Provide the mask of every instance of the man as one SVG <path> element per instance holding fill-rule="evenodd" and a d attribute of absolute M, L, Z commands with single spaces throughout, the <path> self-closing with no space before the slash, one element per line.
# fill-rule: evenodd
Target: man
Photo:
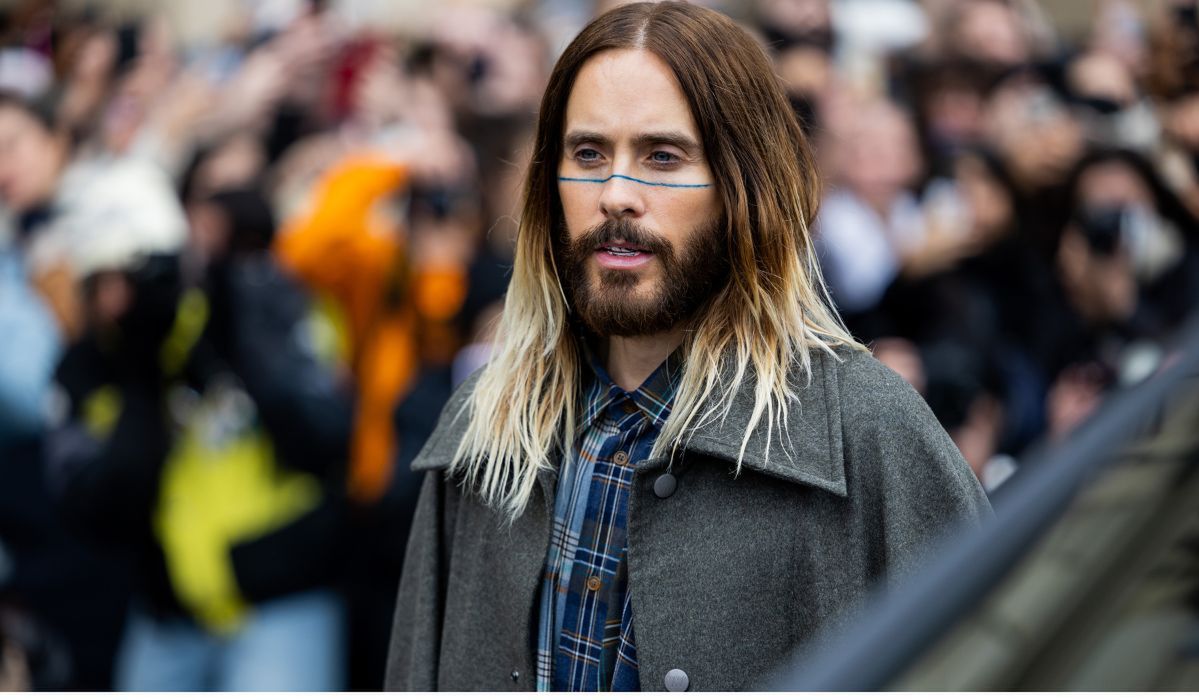
<path fill-rule="evenodd" d="M 823 627 L 839 624 L 874 584 L 910 571 L 932 537 L 988 512 L 986 499 L 966 464 L 915 392 L 872 359 L 842 328 L 827 304 L 808 232 L 819 193 L 804 136 L 761 48 L 729 19 L 707 9 L 667 2 L 623 6 L 595 20 L 569 46 L 553 70 L 541 109 L 512 277 L 494 359 L 457 392 L 413 468 L 427 471 L 400 586 L 387 683 L 390 689 L 723 690 L 749 687 Z"/>

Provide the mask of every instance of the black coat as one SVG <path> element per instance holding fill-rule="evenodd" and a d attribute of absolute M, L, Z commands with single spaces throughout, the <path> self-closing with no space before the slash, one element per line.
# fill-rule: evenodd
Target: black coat
<path fill-rule="evenodd" d="M 351 416 L 349 396 L 302 339 L 310 302 L 297 284 L 285 276 L 266 253 L 245 255 L 210 275 L 205 290 L 208 312 L 203 329 L 175 373 L 164 372 L 164 346 L 176 341 L 171 331 L 179 326 L 178 266 L 150 281 L 135 278 L 135 302 L 116 335 L 86 337 L 68 350 L 56 376 L 67 406 L 47 441 L 47 467 L 57 500 L 67 520 L 92 537 L 129 546 L 137 552 L 140 586 L 149 611 L 163 616 L 183 612 L 169 580 L 164 559 L 152 528 L 164 463 L 178 435 L 169 404 L 174 391 L 184 386 L 201 394 L 215 382 L 235 381 L 254 403 L 258 424 L 271 440 L 280 467 L 314 473 L 326 486 L 320 506 L 263 535 L 237 542 L 229 553 L 241 595 L 251 603 L 303 590 L 330 581 L 342 523 L 341 472 L 347 451 Z M 84 407 L 100 388 L 116 389 L 121 407 L 114 425 L 101 437 L 85 425 Z"/>

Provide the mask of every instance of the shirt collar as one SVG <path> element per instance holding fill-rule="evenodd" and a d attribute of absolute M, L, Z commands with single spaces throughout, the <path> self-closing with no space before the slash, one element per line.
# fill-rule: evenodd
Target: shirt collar
<path fill-rule="evenodd" d="M 580 426 L 584 428 L 591 425 L 610 405 L 630 402 L 659 430 L 669 417 L 682 372 L 683 358 L 680 348 L 671 353 L 638 388 L 627 392 L 613 381 L 586 338 L 580 339 L 585 367 L 590 370 L 590 379 L 584 392 Z"/>

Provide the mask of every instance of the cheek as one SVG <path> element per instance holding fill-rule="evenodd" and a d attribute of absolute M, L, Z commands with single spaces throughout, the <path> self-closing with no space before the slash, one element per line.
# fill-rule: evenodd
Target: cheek
<path fill-rule="evenodd" d="M 668 232 L 672 235 L 687 235 L 707 225 L 721 214 L 721 206 L 715 194 L 694 192 L 669 193 L 660 203 L 654 217 L 658 229 Z"/>
<path fill-rule="evenodd" d="M 598 204 L 598 192 L 589 192 L 594 188 L 583 186 L 563 186 L 559 185 L 559 196 L 568 233 L 574 236 L 599 222 L 601 216 Z"/>

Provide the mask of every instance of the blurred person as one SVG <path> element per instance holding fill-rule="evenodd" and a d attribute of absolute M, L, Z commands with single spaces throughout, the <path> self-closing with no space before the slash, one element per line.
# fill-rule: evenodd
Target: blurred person
<path fill-rule="evenodd" d="M 823 266 L 835 301 L 842 312 L 850 315 L 867 311 L 876 304 L 902 267 L 904 256 L 917 250 L 923 233 L 924 223 L 919 203 L 912 191 L 921 167 L 914 128 L 910 118 L 895 105 L 881 99 L 863 103 L 851 101 L 841 106 L 829 122 L 837 127 L 830 133 L 829 158 L 833 164 L 832 187 L 822 203 L 817 225 L 817 243 L 821 252 Z"/>
<path fill-rule="evenodd" d="M 13 547 L 17 572 L 4 588 L 67 638 L 72 655 L 68 687 L 100 689 L 110 687 L 112 655 L 124 616 L 127 582 L 112 554 L 83 546 L 56 516 L 41 467 L 47 418 L 56 403 L 51 379 L 64 347 L 80 335 L 85 325 L 79 279 L 101 271 L 120 269 L 146 255 L 176 250 L 187 226 L 166 178 L 149 166 L 126 160 L 94 160 L 79 155 L 52 102 L 36 107 L 10 95 L 0 96 L 0 199 L 15 219 L 15 235 L 0 251 L 0 327 L 6 345 L 0 353 L 0 464 L 4 471 L 2 536 Z"/>
<path fill-rule="evenodd" d="M 1113 146 L 1122 146 L 1150 151 L 1156 147 L 1160 131 L 1153 108 L 1142 95 L 1133 73 L 1117 57 L 1096 51 L 1081 54 L 1066 66 L 1066 83 L 1070 98 L 1076 105 L 1090 140 Z"/>
<path fill-rule="evenodd" d="M 234 24 L 214 46 L 191 52 L 187 60 L 177 55 L 174 39 L 159 17 L 152 16 L 121 31 L 132 33 L 133 40 L 122 43 L 122 55 L 101 111 L 102 115 L 93 147 L 103 153 L 129 155 L 152 162 L 177 179 L 184 177 L 195 153 L 256 140 L 267 161 L 274 161 L 293 141 L 340 120 L 347 87 L 340 82 L 343 56 L 353 53 L 338 22 L 317 9 L 307 8 L 273 35 L 247 36 L 247 27 Z"/>
<path fill-rule="evenodd" d="M 1192 215 L 1199 217 L 1199 88 L 1172 100 L 1163 110 L 1164 130 L 1168 141 L 1159 158 L 1163 175 L 1179 193 Z"/>
<path fill-rule="evenodd" d="M 460 120 L 467 123 L 472 117 L 524 113 L 534 110 L 543 85 L 546 48 L 536 33 L 493 8 L 459 5 L 437 11 L 427 50 L 429 74 L 450 102 Z"/>
<path fill-rule="evenodd" d="M 72 687 L 71 675 L 75 673 L 69 647 L 54 629 L 30 611 L 8 600 L 0 600 L 0 692 L 22 692 L 54 690 Z"/>
<path fill-rule="evenodd" d="M 304 204 L 285 224 L 274 249 L 282 265 L 326 301 L 342 332 L 341 345 L 357 391 L 346 484 L 355 534 L 350 537 L 346 577 L 350 592 L 353 666 L 351 688 L 377 689 L 384 670 L 386 642 L 405 550 L 395 544 L 406 540 L 420 481 L 407 467 L 429 434 L 451 388 L 450 365 L 461 342 L 454 323 L 467 294 L 467 272 L 481 225 L 477 190 L 470 153 L 457 135 L 443 129 L 425 130 L 402 121 L 370 143 L 343 150 L 316 182 Z"/>
<path fill-rule="evenodd" d="M 1071 117 L 1061 96 L 1036 72 L 1013 73 L 999 84 L 989 96 L 987 107 L 986 137 L 1002 156 L 1018 187 L 1030 191 L 1062 183 L 1077 161 L 1083 146 L 1082 135 L 1076 121 Z"/>
<path fill-rule="evenodd" d="M 977 348 L 943 339 L 922 347 L 921 358 L 927 370 L 927 386 L 924 395 L 939 422 L 947 431 L 986 491 L 993 492 L 1015 472 L 1016 462 L 1003 452 L 1006 422 L 1004 379 L 995 361 L 995 353 L 985 348 Z"/>
<path fill-rule="evenodd" d="M 777 0 L 757 0 L 753 7 L 757 24 L 769 48 L 776 50 L 785 49 L 790 45 L 808 43 L 818 46 L 831 47 L 835 40 L 832 27 L 832 12 L 829 0 L 801 0 L 797 1 Z"/>
<path fill-rule="evenodd" d="M 1129 0 L 1102 0 L 1095 15 L 1088 43 L 1088 49 L 1113 57 L 1140 82 L 1149 74 L 1149 34 L 1147 24 L 1141 8 L 1138 4 Z"/>
<path fill-rule="evenodd" d="M 1172 327 L 1184 320 L 1196 298 L 1197 285 L 1192 282 L 1199 234 L 1196 220 L 1168 187 L 1148 160 L 1136 152 L 1122 149 L 1105 148 L 1094 150 L 1081 160 L 1072 179 L 1075 214 L 1070 234 L 1082 233 L 1090 243 L 1089 249 L 1098 252 L 1121 250 L 1125 256 L 1131 282 L 1105 286 L 1113 296 L 1104 306 L 1114 310 L 1109 317 L 1128 315 L 1113 309 L 1128 309 L 1128 290 L 1135 287 L 1149 308 L 1141 309 L 1153 317 L 1145 319 L 1160 329 Z M 1081 250 L 1075 237 L 1060 252 Z"/>
<path fill-rule="evenodd" d="M 1076 170 L 1076 196 L 1081 206 L 1121 208 L 1129 214 L 1127 244 L 1137 284 L 1148 287 L 1163 279 L 1181 264 L 1185 265 L 1199 233 L 1194 230 L 1195 219 L 1161 177 L 1152 163 L 1138 151 L 1109 146 L 1092 149 L 1080 162 Z M 1181 321 L 1187 295 L 1183 294 L 1171 313 L 1169 323 Z"/>
<path fill-rule="evenodd" d="M 1052 321 L 1027 309 L 1044 308 L 1056 299 L 1053 267 L 1037 253 L 1020 218 L 1015 187 L 1002 164 L 992 152 L 977 148 L 963 151 L 954 160 L 951 178 L 939 178 L 929 185 L 925 198 L 929 239 L 957 242 L 938 246 L 939 255 L 925 255 L 925 265 L 910 268 L 892 283 L 876 308 L 857 324 L 864 339 L 896 335 L 928 347 L 940 344 L 974 349 L 979 355 L 987 355 L 1002 379 L 1004 426 L 1000 449 L 1014 455 L 1042 432 L 1044 423 L 1042 403 L 1049 378 L 1042 372 L 1043 359 L 1051 355 L 1057 333 Z M 949 430 L 955 424 L 942 423 Z"/>
<path fill-rule="evenodd" d="M 1199 300 L 1197 256 L 1199 223 L 1162 182 L 1148 161 L 1133 152 L 1109 149 L 1092 152 L 1080 162 L 1070 181 L 1072 215 L 1063 232 L 1055 261 L 1064 301 L 1056 318 L 1056 351 L 1050 368 L 1055 378 L 1047 399 L 1050 434 L 1057 438 L 1066 434 L 1092 411 L 1110 385 L 1134 383 L 1150 375 L 1162 358 L 1160 343 L 1181 324 Z"/>
<path fill-rule="evenodd" d="M 52 44 L 56 83 L 51 88 L 58 104 L 55 116 L 65 131 L 80 139 L 86 138 L 95 132 L 107 99 L 119 72 L 129 63 L 133 47 L 128 31 L 119 31 L 101 24 L 92 16 L 67 17 L 60 7 L 55 7 L 53 24 L 55 40 Z"/>
<path fill-rule="evenodd" d="M 391 425 L 393 409 L 422 362 L 418 326 L 448 322 L 458 310 L 465 292 L 461 246 L 435 236 L 415 248 L 401 227 L 404 221 L 389 198 L 404 194 L 413 177 L 413 168 L 437 173 L 425 181 L 452 185 L 467 166 L 452 163 L 468 163 L 460 142 L 452 134 L 433 135 L 414 151 L 406 147 L 362 149 L 342 157 L 317 184 L 308 210 L 286 222 L 274 249 L 284 265 L 311 287 L 333 296 L 344 315 L 351 363 L 359 388 L 355 438 L 351 449 L 350 492 L 366 503 L 377 499 L 387 487 L 395 454 Z M 425 199 L 412 202 L 415 206 L 444 206 L 431 191 Z"/>
<path fill-rule="evenodd" d="M 387 689 L 704 690 L 743 688 L 860 603 L 871 587 L 910 572 L 936 532 L 978 520 L 990 509 L 973 474 L 916 393 L 850 338 L 826 303 L 808 230 L 819 196 L 805 136 L 761 46 L 727 17 L 691 4 L 626 4 L 589 24 L 559 59 L 544 97 L 526 186 L 514 269 L 493 361 L 459 388 L 413 467 L 426 474 L 398 595 Z M 800 552 L 778 542 L 805 542 Z"/>
<path fill-rule="evenodd" d="M 53 9 L 44 3 L 26 0 L 6 8 L 4 14 L 0 16 L 0 88 L 30 98 L 40 95 L 50 86 L 54 77 L 54 68 L 49 44 L 54 25 Z"/>
<path fill-rule="evenodd" d="M 227 53 L 197 59 L 180 67 L 162 92 L 147 99 L 144 118 L 132 128 L 127 148 L 157 162 L 177 177 L 181 177 L 190 158 L 198 151 L 225 150 L 257 141 L 255 148 L 270 162 L 298 135 L 323 123 L 324 111 L 309 104 L 325 96 L 312 97 L 296 91 L 324 88 L 329 82 L 328 57 L 331 39 L 309 37 L 300 23 L 255 45 L 227 44 Z M 141 62 L 151 61 L 151 57 L 142 57 Z"/>
<path fill-rule="evenodd" d="M 268 165 L 265 148 L 260 137 L 252 133 L 239 131 L 222 140 L 199 147 L 192 155 L 191 161 L 184 170 L 179 185 L 180 197 L 186 208 L 203 202 L 218 191 L 251 188 L 263 179 Z"/>
<path fill-rule="evenodd" d="M 124 548 L 137 559 L 138 593 L 117 658 L 117 687 L 124 690 L 336 690 L 342 688 L 344 606 L 332 586 L 340 533 L 339 492 L 350 418 L 348 395 L 318 355 L 306 325 L 311 306 L 300 288 L 280 272 L 269 253 L 275 227 L 266 201 L 255 191 L 223 190 L 192 207 L 189 243 L 183 255 L 155 255 L 120 270 L 98 272 L 85 280 L 86 331 L 69 349 L 56 374 L 66 404 L 49 438 L 46 463 L 64 516 L 95 540 Z"/>
<path fill-rule="evenodd" d="M 1148 68 L 1146 78 L 1147 91 L 1154 99 L 1158 108 L 1163 131 L 1163 142 L 1160 152 L 1155 155 L 1163 176 L 1173 189 L 1178 192 L 1193 215 L 1199 216 L 1199 8 L 1188 0 L 1171 0 L 1158 4 L 1150 19 Z"/>
<path fill-rule="evenodd" d="M 54 121 L 52 106 L 48 112 L 11 97 L 0 97 L 1 136 L 4 152 L 0 158 L 0 198 L 17 217 L 17 240 L 37 285 L 51 306 L 61 331 L 70 338 L 78 333 L 81 322 L 76 280 L 98 270 L 118 268 L 142 254 L 177 250 L 185 235 L 186 223 L 164 172 L 136 159 L 93 157 L 77 148 L 73 139 Z"/>
<path fill-rule="evenodd" d="M 991 71 L 997 73 L 1029 63 L 1033 57 L 1033 46 L 1030 32 L 1014 2 L 1006 0 L 963 0 L 952 4 L 945 18 L 947 25 L 944 52 L 949 57 L 974 63 Z"/>
<path fill-rule="evenodd" d="M 1192 214 L 1199 216 L 1199 10 L 1194 3 L 1172 0 L 1159 8 L 1151 38 L 1151 69 L 1149 73 L 1149 88 L 1158 101 L 1165 138 L 1162 151 L 1158 156 L 1164 176 L 1181 195 Z"/>
<path fill-rule="evenodd" d="M 14 234 L 3 250 L 2 303 L 0 316 L 8 330 L 21 332 L 5 336 L 24 338 L 23 348 L 12 348 L 0 357 L 0 385 L 3 391 L 0 426 L 5 438 L 12 434 L 36 434 L 40 427 L 41 405 L 60 347 L 62 331 L 55 315 L 54 298 L 42 293 L 30 275 L 28 258 L 29 236 L 39 220 L 45 219 L 44 208 L 53 198 L 61 171 L 67 167 L 69 149 L 65 137 L 55 132 L 51 118 L 34 110 L 16 97 L 4 96 L 0 98 L 0 199 L 14 219 Z M 74 314 L 65 311 L 58 314 L 62 317 Z M 65 300 L 58 306 L 68 306 L 71 301 Z"/>
<path fill-rule="evenodd" d="M 1199 89 L 1199 10 L 1191 0 L 1169 0 L 1158 4 L 1150 25 L 1150 48 L 1148 81 L 1151 92 L 1161 99 L 1169 100 Z"/>
<path fill-rule="evenodd" d="M 28 692 L 34 690 L 29 677 L 29 670 L 24 651 L 14 643 L 4 639 L 0 650 L 0 692 Z"/>
<path fill-rule="evenodd" d="M 833 30 L 831 10 L 828 0 L 809 0 L 802 2 L 782 2 L 775 0 L 763 0 L 755 4 L 757 24 L 769 49 L 773 52 L 773 59 L 802 125 L 812 134 L 819 128 L 820 102 L 829 88 L 834 70 L 832 56 L 836 46 L 836 36 Z"/>
<path fill-rule="evenodd" d="M 1029 242 L 1047 261 L 1052 259 L 1062 227 L 1070 214 L 1066 199 L 1067 179 L 1084 151 L 1085 141 L 1081 126 L 1060 95 L 1036 70 L 1013 72 L 994 87 L 986 102 L 985 138 L 998 155 L 1014 186 L 1017 210 Z"/>
<path fill-rule="evenodd" d="M 985 77 L 977 68 L 967 63 L 935 62 L 931 64 L 909 66 L 910 72 L 901 75 L 913 93 L 912 98 L 923 150 L 930 175 L 947 175 L 957 155 L 967 149 L 976 148 L 984 142 L 985 116 Z"/>
<path fill-rule="evenodd" d="M 169 31 L 163 19 L 159 18 L 121 27 L 120 33 L 125 45 L 120 48 L 126 53 L 118 58 L 111 84 L 111 92 L 104 97 L 97 127 L 97 146 L 107 153 L 118 154 L 127 153 L 144 125 L 150 120 L 160 95 L 167 91 L 179 71 L 179 60 L 172 49 Z"/>

